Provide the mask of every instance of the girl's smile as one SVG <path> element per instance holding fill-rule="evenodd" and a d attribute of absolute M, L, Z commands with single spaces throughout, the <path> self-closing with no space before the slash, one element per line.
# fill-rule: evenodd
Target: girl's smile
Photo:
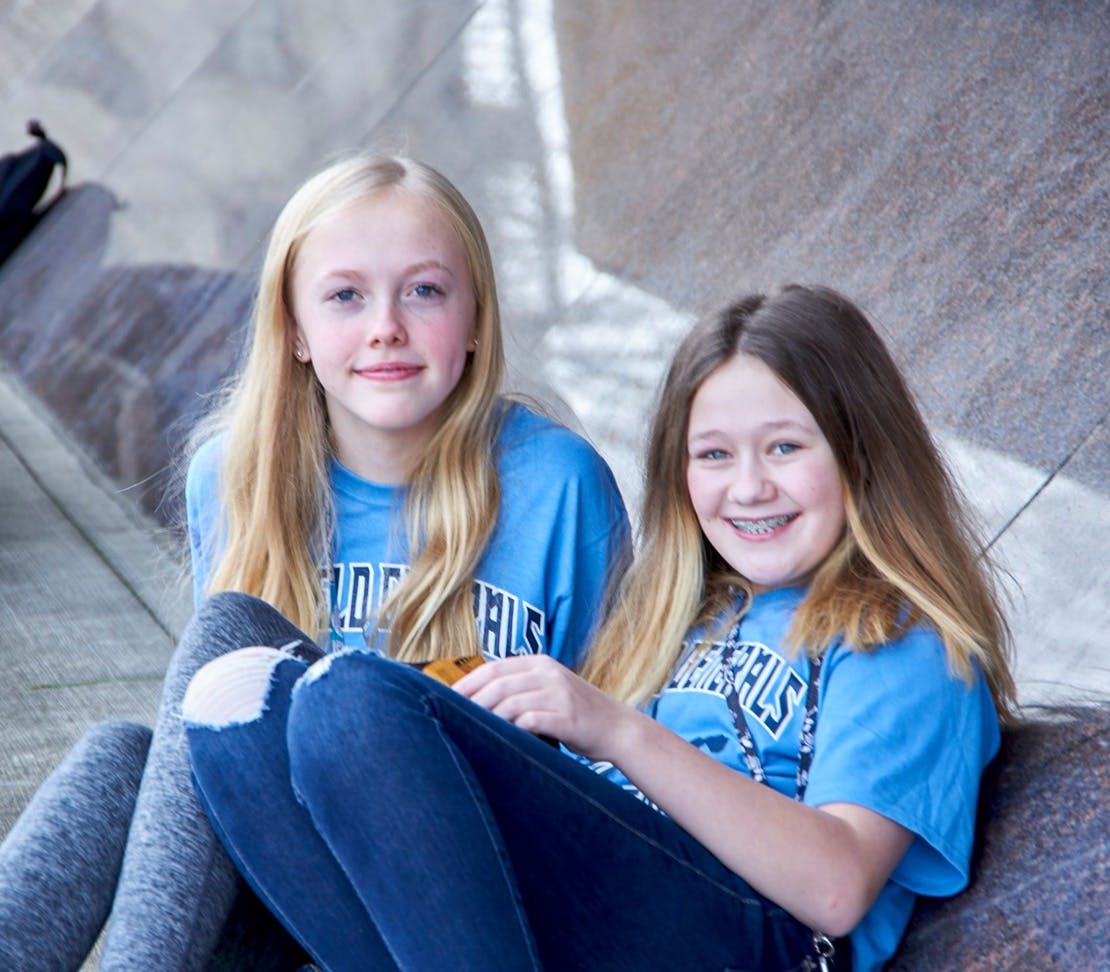
<path fill-rule="evenodd" d="M 785 526 L 796 518 L 797 514 L 786 514 L 784 515 L 753 520 L 733 519 L 729 521 L 738 532 L 754 539 L 765 537 L 769 538 L 777 532 L 780 528 Z"/>
<path fill-rule="evenodd" d="M 687 483 L 692 504 L 706 538 L 731 567 L 760 589 L 784 586 L 805 582 L 840 540 L 844 530 L 845 515 L 840 473 L 833 453 L 809 411 L 767 365 L 751 355 L 736 354 L 704 380 L 692 403 L 688 427 Z"/>

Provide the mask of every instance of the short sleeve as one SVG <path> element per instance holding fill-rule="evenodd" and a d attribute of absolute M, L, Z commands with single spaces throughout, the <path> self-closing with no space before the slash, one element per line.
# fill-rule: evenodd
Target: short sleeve
<path fill-rule="evenodd" d="M 193 583 L 194 602 L 197 606 L 203 598 L 208 576 L 220 542 L 219 490 L 218 485 L 220 460 L 222 453 L 219 439 L 213 439 L 202 444 L 193 457 L 188 468 L 185 486 L 185 501 Z"/>
<path fill-rule="evenodd" d="M 567 520 L 559 534 L 558 564 L 553 579 L 555 591 L 550 653 L 573 668 L 581 663 L 603 618 L 608 590 L 626 568 L 630 555 L 630 530 L 626 511 L 610 470 L 592 450 L 588 463 L 581 472 L 575 495 L 567 501 Z"/>
<path fill-rule="evenodd" d="M 943 643 L 930 629 L 918 627 L 872 653 L 836 647 L 824 667 L 815 750 L 806 802 L 815 805 L 843 801 L 864 806 L 902 825 L 916 837 L 891 879 L 914 893 L 941 895 L 955 894 L 967 884 L 979 782 L 983 769 L 997 751 L 1000 739 L 997 717 L 985 680 L 977 669 L 970 684 L 949 671 Z"/>
<path fill-rule="evenodd" d="M 605 610 L 608 589 L 626 565 L 630 555 L 630 531 L 627 513 L 611 470 L 591 444 L 578 434 L 516 404 L 508 412 L 499 445 L 498 467 L 502 494 L 497 526 L 479 569 L 483 579 L 518 593 L 542 620 L 535 631 L 526 630 L 517 644 L 526 651 L 544 651 L 572 668 L 581 662 Z"/>

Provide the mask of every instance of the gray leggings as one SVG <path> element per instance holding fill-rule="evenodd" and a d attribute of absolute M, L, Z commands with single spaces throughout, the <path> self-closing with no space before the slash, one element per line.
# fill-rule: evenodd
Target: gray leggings
<path fill-rule="evenodd" d="M 127 722 L 109 722 L 89 729 L 32 799 L 0 848 L 0 968 L 26 970 L 71 970 L 79 967 L 96 941 L 110 907 L 151 737 L 150 728 Z"/>
<path fill-rule="evenodd" d="M 31 801 L 0 851 L 0 968 L 40 972 L 79 969 L 110 910 L 111 914 L 100 969 L 105 972 L 142 969 L 181 972 L 242 965 L 230 956 L 250 952 L 249 968 L 294 967 L 286 938 L 264 913 L 259 916 L 249 904 L 237 916 L 238 926 L 219 940 L 241 886 L 235 872 L 195 798 L 179 709 L 191 676 L 208 660 L 245 645 L 278 645 L 290 640 L 291 625 L 255 598 L 229 592 L 206 600 L 187 627 L 168 668 L 154 738 L 145 727 L 115 722 L 91 729 Z"/>

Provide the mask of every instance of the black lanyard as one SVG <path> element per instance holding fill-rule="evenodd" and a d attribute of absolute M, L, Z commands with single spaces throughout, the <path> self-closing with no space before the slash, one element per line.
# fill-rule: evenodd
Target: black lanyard
<path fill-rule="evenodd" d="M 817 725 L 819 684 L 823 655 L 810 659 L 809 674 L 798 758 L 795 799 L 799 802 L 803 800 L 808 784 L 808 778 L 813 756 L 815 735 Z M 757 782 L 770 785 L 758 752 L 754 744 L 742 707 L 738 702 L 735 707 L 734 714 L 739 744 L 743 758 L 751 776 Z M 738 648 L 741 642 L 739 636 L 742 619 L 730 633 L 725 643 L 726 647 Z"/>
<path fill-rule="evenodd" d="M 820 676 L 824 654 L 810 659 L 805 708 L 801 732 L 796 779 L 795 800 L 802 802 L 808 785 L 809 770 L 812 762 L 818 711 L 818 699 Z M 738 735 L 738 741 L 746 765 L 754 781 L 770 786 L 760 758 L 755 746 L 741 705 L 737 704 L 734 717 Z M 813 931 L 813 958 L 819 972 L 829 972 L 833 969 L 838 947 L 842 949 L 844 955 L 850 963 L 850 946 L 845 942 L 834 942 L 824 934 Z M 740 643 L 739 631 L 742 623 L 741 619 L 726 640 L 726 646 L 738 647 Z"/>

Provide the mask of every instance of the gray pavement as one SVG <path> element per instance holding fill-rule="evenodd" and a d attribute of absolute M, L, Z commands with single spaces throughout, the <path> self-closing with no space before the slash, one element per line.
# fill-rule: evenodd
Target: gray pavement
<path fill-rule="evenodd" d="M 845 0 L 835 3 L 705 1 L 678 9 L 659 0 L 428 0 L 404 5 L 387 0 L 159 0 L 133 5 L 87 0 L 37 0 L 0 9 L 0 147 L 21 148 L 23 119 L 37 115 L 70 153 L 72 190 L 0 271 L 0 647 L 7 675 L 0 687 L 0 835 L 86 725 L 106 717 L 153 720 L 160 677 L 189 605 L 172 524 L 180 508 L 170 477 L 185 429 L 235 359 L 264 234 L 289 191 L 335 153 L 366 145 L 406 151 L 441 167 L 475 204 L 492 240 L 515 386 L 547 399 L 589 434 L 611 463 L 631 505 L 639 494 L 641 442 L 656 383 L 677 336 L 697 314 L 740 292 L 798 279 L 841 287 L 872 311 L 907 372 L 1009 577 L 1021 694 L 1024 702 L 1110 698 L 1110 387 L 1110 285 L 1105 267 L 1110 223 L 1110 7 L 1106 5 Z"/>
<path fill-rule="evenodd" d="M 173 642 L 189 610 L 183 571 L 171 538 L 113 487 L 47 419 L 13 374 L 0 370 L 0 613 L 0 652 L 6 673 L 0 689 L 0 834 L 4 834 L 43 778 L 90 724 L 105 719 L 131 719 L 153 724 L 160 684 Z"/>

